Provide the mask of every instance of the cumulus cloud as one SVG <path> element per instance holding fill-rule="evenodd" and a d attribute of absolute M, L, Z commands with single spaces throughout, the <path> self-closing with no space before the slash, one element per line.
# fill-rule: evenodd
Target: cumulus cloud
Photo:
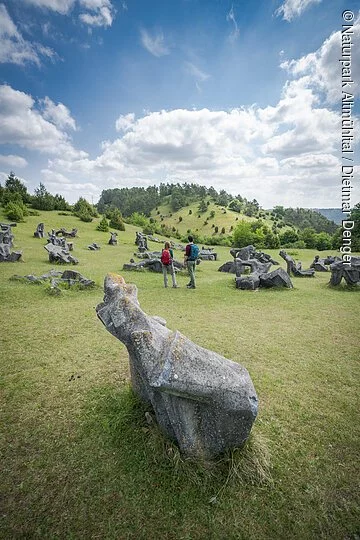
<path fill-rule="evenodd" d="M 117 131 L 125 131 L 129 130 L 132 126 L 134 122 L 135 118 L 135 114 L 133 113 L 129 113 L 126 115 L 120 115 L 118 119 L 116 121 L 115 126 Z"/>
<path fill-rule="evenodd" d="M 341 95 L 341 71 L 339 61 L 341 54 L 341 32 L 337 31 L 324 41 L 320 48 L 316 51 L 297 59 L 288 60 L 281 63 L 280 67 L 296 78 L 306 76 L 308 85 L 311 86 L 324 93 L 329 103 L 333 104 L 339 102 Z M 353 85 L 351 85 L 351 92 L 355 95 L 359 95 L 360 68 L 360 55 L 355 53 L 354 47 L 353 52 L 351 66 Z M 353 43 L 358 42 L 360 38 L 360 16 L 354 23 L 352 28 L 353 34 L 349 34 Z"/>
<path fill-rule="evenodd" d="M 141 42 L 145 49 L 149 51 L 153 56 L 159 57 L 170 54 L 169 47 L 165 43 L 165 39 L 163 33 L 160 31 L 152 35 L 145 29 L 140 29 Z"/>
<path fill-rule="evenodd" d="M 0 153 L 0 163 L 1 165 L 5 165 L 11 169 L 11 170 L 19 168 L 23 168 L 27 166 L 27 161 L 23 157 L 16 155 L 1 155 Z"/>
<path fill-rule="evenodd" d="M 69 110 L 65 105 L 61 103 L 55 104 L 50 98 L 46 96 L 43 100 L 40 100 L 40 104 L 43 108 L 43 118 L 50 121 L 56 126 L 62 130 L 67 129 L 75 130 L 77 129 L 75 121 L 72 117 Z"/>
<path fill-rule="evenodd" d="M 40 44 L 25 40 L 12 20 L 4 4 L 0 4 L 0 63 L 12 63 L 20 65 L 23 65 L 27 63 L 33 63 L 40 66 L 41 62 L 41 57 L 47 57 L 51 59 L 56 58 L 56 53 L 51 49 Z"/>
<path fill-rule="evenodd" d="M 290 22 L 295 18 L 300 16 L 309 6 L 320 3 L 323 0 L 285 0 L 285 2 L 276 10 L 275 14 L 278 16 L 282 16 L 283 19 Z"/>
<path fill-rule="evenodd" d="M 0 144 L 13 144 L 28 149 L 50 154 L 60 154 L 68 159 L 74 159 L 78 157 L 85 157 L 87 153 L 78 151 L 72 146 L 70 138 L 64 128 L 60 129 L 61 119 L 68 127 L 73 121 L 66 107 L 59 109 L 52 101 L 48 99 L 48 109 L 41 111 L 45 100 L 40 103 L 36 103 L 34 99 L 29 95 L 23 92 L 18 91 L 7 85 L 0 85 L 0 123 L 2 127 L 0 131 Z M 50 116 L 54 119 L 56 116 L 58 126 L 48 120 Z M 61 116 L 65 112 L 65 120 Z"/>
<path fill-rule="evenodd" d="M 181 109 L 166 111 L 151 112 L 136 120 L 131 113 L 118 119 L 122 134 L 113 141 L 104 142 L 99 156 L 94 159 L 84 158 L 68 160 L 57 156 L 49 162 L 48 170 L 65 174 L 67 178 L 76 180 L 91 178 L 94 185 L 105 187 L 117 187 L 120 178 L 123 185 L 147 185 L 165 180 L 174 181 L 197 181 L 206 185 L 220 185 L 235 194 L 240 192 L 247 197 L 255 197 L 265 206 L 276 204 L 312 206 L 316 197 L 325 204 L 332 204 L 338 185 L 339 160 L 336 154 L 337 150 L 340 117 L 338 113 L 321 107 L 315 93 L 301 80 L 287 83 L 280 100 L 275 106 L 262 108 L 255 106 L 227 111 L 193 110 Z"/>

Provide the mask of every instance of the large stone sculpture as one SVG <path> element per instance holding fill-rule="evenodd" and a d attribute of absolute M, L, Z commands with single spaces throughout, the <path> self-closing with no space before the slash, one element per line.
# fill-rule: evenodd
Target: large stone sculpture
<path fill-rule="evenodd" d="M 219 255 L 215 252 L 214 252 L 213 248 L 208 248 L 202 247 L 202 248 L 199 253 L 199 258 L 202 260 L 216 261 L 218 256 Z"/>
<path fill-rule="evenodd" d="M 78 264 L 78 259 L 71 255 L 70 256 L 69 250 L 62 246 L 51 244 L 53 243 L 48 243 L 44 248 L 46 249 L 49 255 L 49 263 L 70 264 Z"/>
<path fill-rule="evenodd" d="M 295 277 L 313 277 L 315 273 L 315 269 L 314 268 L 310 268 L 306 270 L 302 270 L 301 262 L 295 263 L 294 259 L 289 255 L 287 254 L 285 250 L 280 250 L 279 255 L 286 261 L 287 265 L 287 272 L 290 277 L 292 273 Z"/>
<path fill-rule="evenodd" d="M 115 232 L 110 232 L 110 238 L 108 242 L 109 245 L 117 245 L 117 238 L 118 234 Z"/>
<path fill-rule="evenodd" d="M 351 257 L 350 264 L 351 265 L 347 264 L 341 260 L 333 263 L 330 266 L 331 273 L 330 284 L 331 285 L 335 286 L 340 284 L 343 278 L 348 286 L 360 286 L 360 257 Z"/>
<path fill-rule="evenodd" d="M 11 252 L 11 248 L 9 244 L 1 243 L 0 244 L 0 262 L 16 262 L 21 259 L 22 255 L 22 251 L 15 251 Z"/>
<path fill-rule="evenodd" d="M 21 259 L 22 255 L 22 251 L 15 251 L 11 252 L 11 248 L 13 245 L 14 236 L 12 232 L 12 227 L 17 225 L 12 223 L 10 224 L 0 223 L 0 262 L 15 262 Z"/>
<path fill-rule="evenodd" d="M 227 449 L 242 445 L 248 437 L 257 414 L 258 402 L 255 390 L 248 372 L 244 367 L 194 343 L 177 331 L 173 332 L 166 328 L 165 322 L 156 317 L 150 317 L 141 310 L 137 297 L 137 286 L 126 284 L 121 276 L 109 274 L 105 277 L 104 290 L 104 301 L 96 307 L 98 316 L 109 332 L 125 344 L 129 352 L 130 370 L 133 389 L 142 400 L 153 407 L 157 421 L 164 433 L 177 442 L 182 452 L 186 455 L 202 459 L 213 459 Z"/>
<path fill-rule="evenodd" d="M 13 247 L 13 244 L 14 236 L 12 232 L 12 227 L 16 226 L 16 223 L 7 224 L 3 223 L 0 223 L 0 244 L 6 244 L 10 246 L 11 247 Z"/>
<path fill-rule="evenodd" d="M 44 223 L 39 223 L 37 226 L 36 230 L 34 233 L 34 237 L 39 238 L 44 238 L 45 234 L 45 230 Z"/>

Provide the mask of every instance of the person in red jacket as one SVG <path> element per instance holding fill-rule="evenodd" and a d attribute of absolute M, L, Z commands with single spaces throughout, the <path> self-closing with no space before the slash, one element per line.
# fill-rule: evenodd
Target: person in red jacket
<path fill-rule="evenodd" d="M 167 288 L 168 284 L 168 272 L 170 272 L 172 279 L 173 288 L 177 288 L 176 278 L 175 271 L 173 263 L 173 252 L 170 246 L 170 242 L 165 242 L 164 248 L 162 251 L 161 259 L 163 276 L 164 278 L 164 287 Z"/>

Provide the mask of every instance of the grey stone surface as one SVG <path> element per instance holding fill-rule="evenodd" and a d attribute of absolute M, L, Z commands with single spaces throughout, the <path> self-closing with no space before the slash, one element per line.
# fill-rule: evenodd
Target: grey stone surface
<path fill-rule="evenodd" d="M 293 285 L 291 281 L 290 277 L 284 269 L 279 268 L 271 272 L 265 273 L 260 275 L 260 287 L 270 288 L 274 287 L 278 287 L 293 288 Z"/>
<path fill-rule="evenodd" d="M 260 284 L 260 275 L 256 273 L 254 273 L 247 276 L 238 276 L 235 278 L 236 288 L 238 288 L 244 290 L 254 290 L 258 288 Z"/>
<path fill-rule="evenodd" d="M 280 250 L 279 255 L 286 261 L 287 265 L 287 272 L 290 277 L 292 275 L 296 277 L 314 277 L 315 272 L 315 268 L 310 268 L 304 271 L 301 266 L 301 262 L 295 263 L 294 259 L 289 255 L 287 254 L 285 250 Z"/>
<path fill-rule="evenodd" d="M 340 284 L 343 278 L 347 285 L 352 286 L 360 286 L 360 257 L 351 257 L 351 265 L 347 264 L 341 260 L 333 263 L 330 265 L 331 275 L 330 281 L 330 285 L 335 286 Z"/>
<path fill-rule="evenodd" d="M 234 273 L 235 275 L 236 271 L 236 265 L 234 261 L 227 261 L 227 262 L 220 266 L 218 269 L 219 272 Z"/>
<path fill-rule="evenodd" d="M 104 301 L 96 307 L 98 316 L 109 332 L 119 339 L 128 348 L 131 376 L 133 389 L 141 399 L 153 407 L 158 424 L 166 435 L 177 442 L 184 455 L 202 459 L 211 459 L 223 453 L 226 449 L 241 446 L 248 437 L 257 414 L 258 402 L 255 390 L 247 370 L 239 364 L 231 361 L 214 352 L 200 347 L 178 332 L 172 332 L 164 326 L 164 321 L 160 322 L 142 311 L 137 298 L 137 288 L 133 285 L 128 285 L 121 276 L 110 274 L 105 277 L 104 290 Z"/>
<path fill-rule="evenodd" d="M 61 246 L 52 244 L 53 243 L 48 243 L 44 248 L 46 249 L 49 255 L 49 263 L 70 264 L 78 264 L 78 259 L 71 255 L 67 249 Z"/>
<path fill-rule="evenodd" d="M 230 250 L 230 254 L 235 258 L 237 258 L 243 260 L 247 260 L 254 257 L 254 255 L 256 251 L 255 247 L 252 245 L 248 245 L 248 246 L 241 248 L 233 248 Z"/>

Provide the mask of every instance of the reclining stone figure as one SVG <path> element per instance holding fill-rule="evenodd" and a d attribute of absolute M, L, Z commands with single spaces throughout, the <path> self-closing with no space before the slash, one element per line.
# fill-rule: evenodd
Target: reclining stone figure
<path fill-rule="evenodd" d="M 257 414 L 258 400 L 252 381 L 246 369 L 239 364 L 229 360 L 212 351 L 200 347 L 178 332 L 173 332 L 165 327 L 165 322 L 156 317 L 151 317 L 142 311 L 138 302 L 136 286 L 126 284 L 122 277 L 114 274 L 108 274 L 105 279 L 104 288 L 104 301 L 95 308 L 99 318 L 109 332 L 125 344 L 128 350 L 132 385 L 135 392 L 144 402 L 152 406 L 159 426 L 166 435 L 177 443 L 185 455 L 201 459 L 213 459 L 228 449 L 241 446 L 247 439 Z"/>
<path fill-rule="evenodd" d="M 327 272 L 328 270 L 327 266 L 325 264 L 325 259 L 323 258 L 321 259 L 319 255 L 314 256 L 314 260 L 310 266 L 311 269 L 312 267 L 315 271 L 320 272 Z"/>
<path fill-rule="evenodd" d="M 71 237 L 75 238 L 77 234 L 78 230 L 77 228 L 74 228 L 70 231 L 68 231 L 63 227 L 61 228 L 55 232 L 56 236 L 63 235 L 61 236 L 67 237 Z"/>
<path fill-rule="evenodd" d="M 300 262 L 296 264 L 294 260 L 291 256 L 287 254 L 285 250 L 280 250 L 279 255 L 286 261 L 287 265 L 287 272 L 290 277 L 292 273 L 294 277 L 313 277 L 315 273 L 315 269 L 314 268 L 310 268 L 306 270 L 302 270 L 301 263 L 302 262 Z"/>

